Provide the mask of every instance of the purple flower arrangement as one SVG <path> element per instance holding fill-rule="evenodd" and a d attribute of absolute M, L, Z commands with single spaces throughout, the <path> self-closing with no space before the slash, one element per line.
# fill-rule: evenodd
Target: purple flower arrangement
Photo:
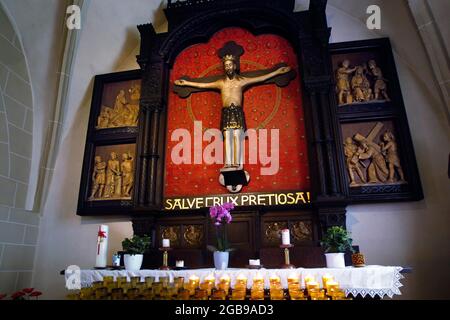
<path fill-rule="evenodd" d="M 216 227 L 217 243 L 217 247 L 211 246 L 207 247 L 212 251 L 233 251 L 229 247 L 229 243 L 227 237 L 227 225 L 231 223 L 232 217 L 230 211 L 234 209 L 234 205 L 231 203 L 226 203 L 210 207 L 209 212 L 211 219 L 213 220 Z"/>

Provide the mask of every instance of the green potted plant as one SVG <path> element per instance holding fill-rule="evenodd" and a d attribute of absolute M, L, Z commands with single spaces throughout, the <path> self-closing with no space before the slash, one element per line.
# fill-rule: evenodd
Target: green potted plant
<path fill-rule="evenodd" d="M 125 238 L 122 242 L 122 246 L 124 253 L 125 251 L 124 258 L 125 269 L 131 271 L 139 271 L 142 265 L 143 258 L 143 254 L 150 246 L 151 242 L 151 238 L 146 235 L 142 236 L 134 235 L 131 239 Z"/>
<path fill-rule="evenodd" d="M 327 268 L 345 268 L 345 262 L 344 255 L 347 250 L 354 252 L 352 245 L 352 238 L 350 238 L 350 233 L 345 229 L 339 226 L 335 226 L 328 228 L 326 233 L 324 237 L 321 242 L 321 246 L 324 248 L 325 252 Z"/>

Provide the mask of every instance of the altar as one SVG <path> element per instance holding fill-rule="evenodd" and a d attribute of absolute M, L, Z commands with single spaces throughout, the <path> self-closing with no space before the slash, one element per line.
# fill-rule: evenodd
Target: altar
<path fill-rule="evenodd" d="M 422 200 L 423 195 L 390 42 L 388 38 L 330 44 L 330 29 L 326 21 L 326 0 L 311 0 L 307 11 L 294 11 L 295 1 L 232 1 L 232 11 L 229 1 L 215 0 L 168 1 L 165 11 L 169 27 L 167 32 L 157 33 L 152 24 L 139 25 L 141 44 L 137 59 L 140 69 L 96 76 L 88 125 L 77 212 L 81 216 L 128 216 L 133 228 L 133 238 L 121 241 L 123 251 L 109 252 L 107 246 L 110 237 L 106 218 L 97 235 L 96 268 L 106 268 L 110 255 L 140 256 L 134 272 L 118 270 L 80 270 L 81 287 L 88 288 L 95 283 L 105 290 L 122 289 L 121 296 L 129 289 L 109 283 L 120 277 L 119 285 L 128 279 L 141 286 L 140 295 L 154 296 L 152 285 L 145 289 L 143 281 L 164 278 L 164 290 L 170 291 L 167 278 L 178 281 L 174 295 L 193 277 L 212 285 L 229 276 L 230 291 L 240 275 L 247 280 L 240 287 L 246 297 L 257 276 L 259 292 L 269 289 L 279 298 L 282 290 L 286 299 L 290 275 L 297 276 L 295 291 L 308 290 L 305 279 L 313 277 L 320 285 L 324 276 L 331 275 L 345 296 L 392 297 L 400 292 L 402 267 L 378 266 L 331 268 L 323 253 L 336 253 L 341 256 L 340 267 L 365 265 L 342 260 L 355 251 L 363 260 L 366 248 L 358 248 L 347 230 L 346 213 L 348 204 Z M 220 265 L 209 251 L 224 253 L 225 271 L 207 268 Z M 191 269 L 172 271 L 154 269 L 176 265 L 179 260 Z M 266 269 L 252 270 L 244 268 L 256 257 Z M 189 289 L 199 289 L 200 283 L 193 282 Z M 161 284 L 158 279 L 156 293 L 158 298 Z M 303 266 L 295 269 L 276 269 L 282 267 Z M 317 294 L 328 289 L 321 285 Z M 117 241 L 113 248 L 120 250 Z"/>
<path fill-rule="evenodd" d="M 92 269 L 80 270 L 80 283 L 82 288 L 86 288 L 90 287 L 97 282 L 102 282 L 105 277 L 112 277 L 116 280 L 120 277 L 127 277 L 128 282 L 134 277 L 140 277 L 140 282 L 144 282 L 147 277 L 154 277 L 154 282 L 159 282 L 163 277 L 168 278 L 169 283 L 173 283 L 176 278 L 183 278 L 185 284 L 191 277 L 198 277 L 201 284 L 207 277 L 214 278 L 215 283 L 219 282 L 221 278 L 226 277 L 230 279 L 230 287 L 234 289 L 238 278 L 243 278 L 247 279 L 247 289 L 251 289 L 253 285 L 253 279 L 258 278 L 264 278 L 264 289 L 270 289 L 270 279 L 278 277 L 281 281 L 281 285 L 283 289 L 288 289 L 288 278 L 293 277 L 299 277 L 301 289 L 305 289 L 305 279 L 308 278 L 316 279 L 320 286 L 323 287 L 322 280 L 325 277 L 330 277 L 334 279 L 345 292 L 346 296 L 356 297 L 356 296 L 376 298 L 382 298 L 387 297 L 391 298 L 395 295 L 401 295 L 400 287 L 402 287 L 401 280 L 405 277 L 401 274 L 406 271 L 403 267 L 395 266 L 389 266 L 369 265 L 369 266 L 357 268 L 353 267 L 348 267 L 340 269 L 336 268 L 307 268 L 285 269 L 247 269 L 231 268 L 224 270 L 218 270 L 213 268 L 178 270 L 141 270 L 136 272 L 124 270 L 100 270 Z M 69 281 L 70 274 L 65 274 L 66 281 Z"/>

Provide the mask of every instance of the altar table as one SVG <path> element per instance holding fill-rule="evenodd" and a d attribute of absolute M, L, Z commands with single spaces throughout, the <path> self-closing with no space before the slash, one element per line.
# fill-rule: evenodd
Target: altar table
<path fill-rule="evenodd" d="M 341 288 L 345 290 L 347 296 L 349 295 L 366 297 L 368 295 L 373 298 L 377 296 L 381 298 L 387 296 L 391 298 L 395 295 L 400 295 L 401 293 L 399 289 L 402 285 L 400 280 L 404 278 L 401 272 L 404 267 L 392 266 L 386 266 L 370 265 L 365 267 L 328 268 L 307 268 L 285 269 L 239 269 L 231 268 L 224 270 L 218 270 L 213 268 L 199 269 L 171 270 L 142 270 L 135 272 L 124 270 L 110 270 L 106 269 L 94 270 L 80 270 L 81 287 L 87 287 L 91 286 L 93 282 L 102 280 L 104 276 L 124 276 L 131 277 L 140 276 L 143 282 L 145 277 L 153 276 L 157 282 L 160 277 L 169 277 L 171 283 L 175 277 L 184 277 L 186 283 L 191 276 L 195 275 L 199 277 L 201 282 L 207 276 L 213 275 L 217 283 L 221 276 L 228 275 L 231 279 L 231 286 L 233 287 L 236 279 L 240 274 L 248 278 L 247 287 L 251 288 L 253 278 L 257 275 L 263 276 L 265 280 L 265 287 L 268 289 L 270 285 L 268 280 L 272 276 L 280 276 L 282 287 L 287 289 L 287 279 L 289 275 L 295 274 L 300 276 L 302 287 L 304 287 L 303 277 L 310 275 L 314 277 L 321 285 L 323 275 L 328 274 L 332 276 L 339 284 Z M 68 276 L 67 273 L 65 276 L 67 281 Z"/>

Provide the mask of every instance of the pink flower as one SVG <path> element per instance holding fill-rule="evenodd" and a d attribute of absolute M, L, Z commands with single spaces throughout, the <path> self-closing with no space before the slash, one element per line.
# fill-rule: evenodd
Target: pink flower
<path fill-rule="evenodd" d="M 218 207 L 216 206 L 212 206 L 214 207 L 210 207 L 209 211 L 211 219 L 212 218 L 216 218 L 218 213 Z"/>
<path fill-rule="evenodd" d="M 234 204 L 231 202 L 227 202 L 229 203 L 224 203 L 222 206 L 222 208 L 227 209 L 225 210 L 229 211 L 234 209 Z"/>

